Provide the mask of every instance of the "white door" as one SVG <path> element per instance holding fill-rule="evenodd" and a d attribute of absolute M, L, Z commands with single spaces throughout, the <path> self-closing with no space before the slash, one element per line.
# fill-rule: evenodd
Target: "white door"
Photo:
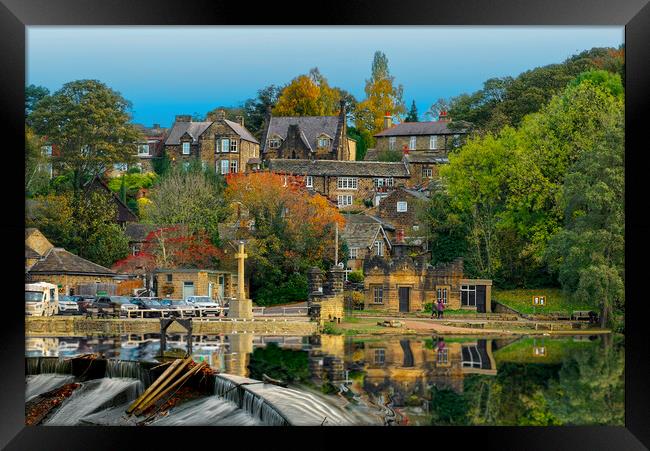
<path fill-rule="evenodd" d="M 213 293 L 213 283 L 211 282 L 209 282 L 208 287 L 208 296 L 211 300 L 212 299 Z"/>
<path fill-rule="evenodd" d="M 224 275 L 220 275 L 218 280 L 219 282 L 219 297 L 222 301 L 225 295 L 225 279 Z"/>
<path fill-rule="evenodd" d="M 184 282 L 183 287 L 183 298 L 184 300 L 191 296 L 194 296 L 194 283 L 192 282 Z"/>

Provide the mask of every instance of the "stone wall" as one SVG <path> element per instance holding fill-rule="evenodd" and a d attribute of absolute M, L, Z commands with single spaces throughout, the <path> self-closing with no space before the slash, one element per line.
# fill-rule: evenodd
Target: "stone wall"
<path fill-rule="evenodd" d="M 325 274 L 318 268 L 313 268 L 308 271 L 308 287 L 309 291 L 308 300 L 309 317 L 321 326 L 326 322 L 332 321 L 336 321 L 344 317 L 344 297 L 343 292 L 345 272 L 343 269 L 333 268 Z"/>
<path fill-rule="evenodd" d="M 260 146 L 258 144 L 241 139 L 239 135 L 224 121 L 217 120 L 205 130 L 200 139 L 200 153 L 202 161 L 204 162 L 221 174 L 221 160 L 228 160 L 230 169 L 230 162 L 237 161 L 237 172 L 242 173 L 247 171 L 247 164 L 250 158 L 260 158 Z M 216 141 L 226 138 L 237 142 L 237 152 L 223 152 L 221 148 L 217 153 L 217 148 Z"/>
<path fill-rule="evenodd" d="M 47 282 L 60 286 L 59 291 L 59 295 L 71 295 L 73 290 L 76 294 L 78 290 L 77 286 L 80 284 L 107 283 L 116 283 L 113 277 L 103 276 L 94 276 L 90 275 L 86 276 L 78 275 L 65 275 L 67 274 L 51 275 L 29 274 L 26 277 L 26 281 L 35 282 Z"/>
<path fill-rule="evenodd" d="M 409 169 L 411 176 L 409 180 L 408 186 L 413 186 L 420 185 L 425 182 L 433 180 L 437 180 L 439 177 L 439 165 L 434 163 L 427 163 L 409 162 Z M 431 169 L 431 176 L 427 177 L 423 176 L 423 168 Z"/>
<path fill-rule="evenodd" d="M 157 295 L 161 297 L 166 297 L 176 299 L 182 299 L 184 282 L 194 282 L 194 296 L 208 296 L 208 283 L 213 283 L 212 299 L 217 299 L 217 296 L 220 291 L 219 278 L 219 273 L 210 273 L 206 271 L 186 272 L 178 272 L 171 271 L 167 272 L 162 272 L 154 274 L 154 278 L 157 288 Z M 224 296 L 229 297 L 234 296 L 235 290 L 235 282 L 230 274 L 224 274 Z M 168 282 L 167 277 L 170 273 L 172 276 L 172 281 Z M 167 291 L 168 287 L 172 289 L 171 293 Z"/>
<path fill-rule="evenodd" d="M 423 233 L 423 229 L 417 217 L 418 210 L 425 202 L 402 189 L 397 189 L 379 203 L 378 210 L 378 216 L 393 225 L 396 229 L 403 228 L 405 236 L 421 236 Z M 407 212 L 397 212 L 397 202 L 407 202 Z M 412 226 L 418 226 L 418 230 L 414 230 Z"/>

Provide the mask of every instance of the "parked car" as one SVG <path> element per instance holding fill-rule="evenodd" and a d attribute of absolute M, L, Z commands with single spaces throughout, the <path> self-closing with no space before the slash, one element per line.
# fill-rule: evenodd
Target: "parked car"
<path fill-rule="evenodd" d="M 161 299 L 161 304 L 167 308 L 173 309 L 170 315 L 178 317 L 181 316 L 181 311 L 183 317 L 188 317 L 197 316 L 201 312 L 196 307 L 183 300 L 171 299 Z"/>
<path fill-rule="evenodd" d="M 88 309 L 96 299 L 96 297 L 94 296 L 84 295 L 86 296 L 73 296 L 80 298 L 77 302 L 78 302 L 79 308 L 81 313 L 86 313 Z"/>
<path fill-rule="evenodd" d="M 162 304 L 155 300 L 150 300 L 146 298 L 131 298 L 130 303 L 136 306 L 137 309 L 144 310 L 161 310 L 165 308 Z M 143 313 L 143 317 L 154 318 L 158 318 L 163 317 L 163 312 L 149 311 Z"/>
<path fill-rule="evenodd" d="M 200 316 L 210 316 L 208 315 L 219 316 L 221 313 L 221 308 L 219 304 L 207 296 L 189 296 L 186 300 L 187 303 L 201 309 Z"/>
<path fill-rule="evenodd" d="M 70 314 L 74 315 L 80 313 L 79 305 L 75 296 L 61 296 L 59 299 L 59 314 Z"/>
<path fill-rule="evenodd" d="M 119 304 L 111 301 L 110 297 L 98 297 L 87 309 L 86 314 L 91 317 L 95 316 L 100 318 L 113 317 L 119 317 L 121 309 Z"/>

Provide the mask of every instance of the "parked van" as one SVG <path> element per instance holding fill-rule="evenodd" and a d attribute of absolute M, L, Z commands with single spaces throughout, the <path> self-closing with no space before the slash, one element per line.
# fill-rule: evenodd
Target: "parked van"
<path fill-rule="evenodd" d="M 50 316 L 58 314 L 59 310 L 58 299 L 58 289 L 56 285 L 45 282 L 39 282 L 35 283 L 25 283 L 25 314 L 32 316 Z"/>

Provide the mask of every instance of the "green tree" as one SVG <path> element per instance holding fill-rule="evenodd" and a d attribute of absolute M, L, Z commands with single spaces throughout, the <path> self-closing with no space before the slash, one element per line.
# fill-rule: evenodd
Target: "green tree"
<path fill-rule="evenodd" d="M 67 83 L 52 95 L 40 99 L 30 117 L 34 129 L 39 135 L 47 136 L 49 141 L 58 148 L 58 153 L 52 157 L 55 167 L 60 170 L 70 170 L 73 174 L 73 185 L 76 191 L 80 190 L 84 182 L 100 175 L 115 163 L 129 163 L 135 160 L 136 143 L 141 137 L 136 127 L 130 123 L 129 109 L 131 104 L 119 94 L 97 80 L 80 80 Z"/>
<path fill-rule="evenodd" d="M 390 75 L 388 64 L 388 60 L 385 54 L 378 50 L 374 55 L 371 72 L 371 78 L 366 80 L 365 89 L 366 98 L 357 105 L 355 120 L 355 125 L 357 129 L 364 129 L 369 131 L 373 135 L 382 130 L 384 117 L 387 111 L 396 116 L 404 115 L 405 109 L 403 98 L 403 87 L 400 85 L 395 85 L 394 77 Z"/>
<path fill-rule="evenodd" d="M 282 88 L 274 84 L 258 90 L 257 97 L 245 100 L 243 109 L 245 117 L 245 122 L 247 129 L 253 133 L 258 139 L 262 139 L 261 135 L 263 128 L 265 118 L 267 111 L 273 108 L 276 104 Z"/>
<path fill-rule="evenodd" d="M 161 157 L 152 159 L 152 166 L 156 174 L 160 176 L 163 176 L 169 172 L 171 168 L 171 161 L 166 151 L 163 152 Z"/>
<path fill-rule="evenodd" d="M 368 130 L 362 129 L 358 129 L 355 127 L 347 127 L 348 136 L 357 141 L 356 142 L 356 161 L 363 161 L 367 152 L 368 148 L 372 147 L 374 143 L 374 139 Z"/>
<path fill-rule="evenodd" d="M 34 109 L 36 104 L 42 99 L 48 96 L 50 92 L 48 89 L 42 86 L 38 86 L 31 84 L 25 88 L 25 117 L 27 122 L 29 123 L 29 117 Z"/>
<path fill-rule="evenodd" d="M 418 122 L 418 113 L 416 104 L 414 100 L 413 99 L 411 106 L 407 115 L 405 119 L 405 122 Z"/>
<path fill-rule="evenodd" d="M 453 210 L 451 198 L 444 189 L 439 188 L 432 191 L 429 202 L 417 213 L 423 222 L 428 225 L 428 240 L 430 244 L 429 248 L 432 255 L 432 264 L 447 263 L 460 256 L 467 255 L 467 233 L 466 222 L 462 212 Z"/>
<path fill-rule="evenodd" d="M 186 169 L 179 166 L 174 168 L 166 175 L 162 177 L 157 185 L 151 192 L 149 198 L 151 202 L 146 208 L 146 222 L 158 225 L 168 225 L 183 224 L 187 226 L 190 234 L 201 232 L 207 233 L 214 245 L 219 247 L 220 243 L 218 228 L 218 224 L 225 219 L 227 210 L 223 198 L 224 182 L 222 177 L 214 172 L 211 168 L 203 168 L 198 159 Z"/>
<path fill-rule="evenodd" d="M 34 134 L 32 128 L 26 127 L 25 132 L 25 193 L 27 197 L 37 193 L 42 193 L 47 190 L 49 183 L 49 172 L 46 166 L 50 160 L 43 152 L 43 139 Z"/>

